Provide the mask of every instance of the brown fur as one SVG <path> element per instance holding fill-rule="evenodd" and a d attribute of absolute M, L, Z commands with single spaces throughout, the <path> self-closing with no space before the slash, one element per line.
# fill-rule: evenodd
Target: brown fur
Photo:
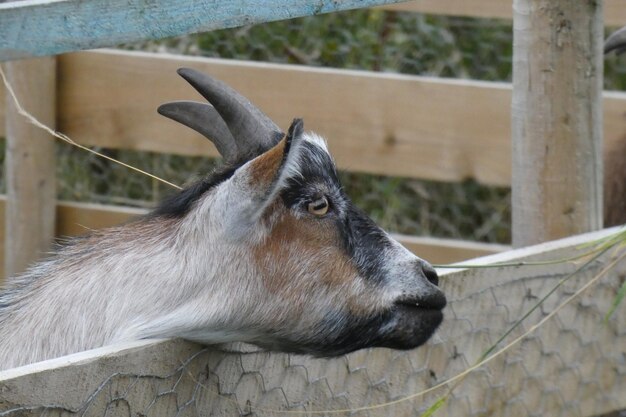
<path fill-rule="evenodd" d="M 257 265 L 262 272 L 264 283 L 268 291 L 279 294 L 283 297 L 293 300 L 313 295 L 317 291 L 348 293 L 340 290 L 353 284 L 354 280 L 359 279 L 359 272 L 349 258 L 339 249 L 341 244 L 336 228 L 324 219 L 310 218 L 297 218 L 278 201 L 271 210 L 276 220 L 271 236 L 262 243 L 254 248 L 254 258 Z M 301 272 L 303 259 L 307 262 L 310 269 L 318 271 L 317 280 L 293 280 Z M 369 308 L 363 308 L 368 304 L 351 298 L 348 302 L 348 310 L 354 314 L 369 312 Z M 276 217 L 276 211 L 281 213 Z"/>
<path fill-rule="evenodd" d="M 286 145 L 286 138 L 284 138 L 275 146 L 271 149 L 255 159 L 250 166 L 251 179 L 255 182 L 254 186 L 269 186 L 276 178 L 280 166 L 282 162 Z"/>
<path fill-rule="evenodd" d="M 302 251 L 302 258 L 309 259 L 315 259 L 315 262 L 319 262 L 323 273 L 321 283 L 331 286 L 341 285 L 346 283 L 351 275 L 357 275 L 356 269 L 349 266 L 349 260 L 347 256 L 337 256 L 336 250 L 331 255 L 337 263 L 331 262 L 329 258 L 321 259 L 314 256 L 325 249 L 334 249 L 340 245 L 336 230 L 320 222 L 319 224 L 313 219 L 297 219 L 291 214 L 285 211 L 282 217 L 274 227 L 271 237 L 255 248 L 255 259 L 260 260 L 272 259 L 275 263 L 277 259 L 283 265 L 293 263 L 297 271 L 297 263 L 289 259 L 284 251 L 285 245 L 297 248 Z M 271 282 L 267 283 L 270 290 L 283 287 L 288 283 L 272 278 Z M 335 268 L 340 268 L 335 273 L 331 273 Z M 285 281 L 289 277 L 280 277 Z"/>

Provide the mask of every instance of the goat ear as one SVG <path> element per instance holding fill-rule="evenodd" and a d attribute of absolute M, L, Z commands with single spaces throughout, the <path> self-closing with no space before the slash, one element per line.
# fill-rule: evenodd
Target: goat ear
<path fill-rule="evenodd" d="M 271 203 L 272 204 L 291 176 L 298 175 L 299 169 L 299 159 L 303 130 L 303 121 L 295 118 L 286 136 L 273 147 L 242 166 L 235 175 L 237 177 L 236 181 L 245 189 L 245 194 L 249 195 L 249 206 L 245 213 L 245 217 L 255 223 L 263 214 Z"/>
<path fill-rule="evenodd" d="M 298 174 L 299 168 L 299 154 L 303 131 L 303 123 L 302 119 L 294 119 L 290 127 L 286 136 L 275 146 L 251 161 L 249 168 L 251 185 L 263 194 L 263 204 L 260 205 L 258 211 L 259 215 L 263 213 L 268 205 L 272 203 L 284 186 L 288 178 Z"/>

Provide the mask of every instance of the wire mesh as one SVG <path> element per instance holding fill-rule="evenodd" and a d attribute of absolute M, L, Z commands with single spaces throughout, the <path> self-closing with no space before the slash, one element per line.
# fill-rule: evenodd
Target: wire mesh
<path fill-rule="evenodd" d="M 199 360 L 206 361 L 190 375 L 185 367 L 176 368 L 170 379 L 141 375 L 116 375 L 89 399 L 105 404 L 92 415 L 131 414 L 131 410 L 141 416 L 172 403 L 173 415 L 206 415 L 197 411 L 198 404 L 209 404 L 215 414 L 249 415 L 255 412 L 249 404 L 289 409 L 344 408 L 361 399 L 374 403 L 415 392 L 468 366 L 468 353 L 485 345 L 480 334 L 487 336 L 492 323 L 481 329 L 472 327 L 477 322 L 460 313 L 462 304 L 473 306 L 484 300 L 485 309 L 501 310 L 502 314 L 492 314 L 490 320 L 513 320 L 518 312 L 498 303 L 514 293 L 530 298 L 545 286 L 545 278 L 555 278 L 550 271 L 543 277 L 517 282 L 519 289 L 496 285 L 459 301 L 446 325 L 459 343 L 440 343 L 415 353 L 413 359 L 402 353 L 387 352 L 382 360 L 372 361 L 366 351 L 329 363 L 319 371 L 313 359 L 303 364 L 284 356 L 232 356 L 206 352 Z M 507 82 L 511 77 L 511 23 L 506 21 L 432 16 L 376 10 L 361 10 L 232 29 L 168 40 L 125 46 L 131 49 L 261 61 Z M 604 349 L 611 350 L 590 327 L 600 328 L 603 312 L 590 297 L 569 310 L 554 327 L 546 327 L 540 335 L 523 342 L 524 359 L 512 356 L 476 375 L 452 402 L 447 415 L 489 415 L 491 405 L 497 404 L 505 415 L 531 415 L 530 410 L 549 409 L 554 402 L 562 415 L 582 415 L 583 402 L 595 397 L 599 407 L 608 399 L 599 394 L 624 379 L 623 368 L 611 368 L 620 361 L 587 363 L 583 360 L 588 350 L 590 358 Z M 382 226 L 396 232 L 506 243 L 510 241 L 510 191 L 506 188 L 485 186 L 471 180 L 459 184 L 348 173 L 341 173 L 348 194 Z M 59 199 L 145 207 L 151 207 L 169 191 L 162 184 L 65 145 L 58 145 Z M 103 149 L 112 156 L 181 185 L 210 170 L 220 161 L 179 156 Z M 605 86 L 610 89 L 626 90 L 626 60 L 612 57 L 607 60 Z M 573 382 L 590 366 L 590 376 L 575 387 L 571 404 L 553 387 L 560 386 L 567 393 Z M 428 402 L 408 403 L 407 416 L 423 411 Z M 50 410 L 44 406 L 30 411 L 35 416 Z M 536 377 L 540 370 L 551 379 L 547 382 Z M 130 399 L 138 390 L 145 390 L 134 403 Z M 208 394 L 206 386 L 221 395 Z M 4 166 L 4 152 L 2 148 L 0 163 Z M 12 414 L 28 413 L 24 408 Z M 386 413 L 365 413 L 361 415 L 382 415 Z M 4 191 L 5 175 L 0 185 Z"/>
<path fill-rule="evenodd" d="M 492 344 L 560 280 L 582 265 L 569 262 L 553 265 L 465 270 L 443 275 L 442 286 L 451 301 L 443 324 L 431 341 L 420 348 L 406 351 L 387 349 L 364 349 L 342 357 L 327 359 L 260 351 L 256 348 L 219 350 L 179 341 L 171 341 L 121 349 L 78 359 L 74 365 L 68 365 L 69 358 L 51 365 L 0 376 L 0 416 L 336 416 L 419 416 L 444 392 L 445 388 L 417 395 L 466 370 Z M 626 276 L 626 263 L 623 259 L 604 276 L 598 274 L 625 253 L 623 249 L 593 262 L 561 287 L 497 348 L 502 347 L 563 305 L 562 309 L 519 343 L 468 375 L 437 415 L 460 416 L 590 416 L 622 408 L 625 404 L 626 364 L 624 357 L 626 314 L 616 314 L 606 323 L 603 318 L 615 292 Z M 532 259 L 540 260 L 568 258 L 586 252 L 596 237 L 581 238 L 560 249 L 537 248 Z M 593 287 L 567 304 L 563 304 L 576 291 L 597 278 Z M 321 410 L 354 410 L 340 412 Z"/>

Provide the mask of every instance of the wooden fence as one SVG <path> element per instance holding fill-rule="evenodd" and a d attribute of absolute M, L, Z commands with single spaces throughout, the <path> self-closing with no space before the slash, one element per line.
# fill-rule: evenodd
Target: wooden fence
<path fill-rule="evenodd" d="M 70 51 L 102 47 L 140 40 L 161 38 L 272 21 L 394 3 L 400 0 L 319 0 L 314 2 L 306 0 L 232 0 L 227 2 L 198 0 L 188 0 L 183 3 L 166 0 L 136 0 L 78 1 L 38 0 L 26 1 L 16 0 L 0 5 L 0 61 L 21 59 L 26 57 L 54 55 Z"/>
<path fill-rule="evenodd" d="M 508 186 L 511 176 L 510 114 L 511 84 L 341 70 L 109 50 L 68 54 L 58 57 L 57 128 L 82 144 L 115 149 L 127 149 L 176 154 L 217 156 L 211 143 L 195 133 L 157 115 L 155 110 L 158 105 L 172 99 L 197 98 L 175 74 L 177 67 L 190 66 L 212 74 L 230 84 L 247 96 L 281 125 L 286 126 L 294 116 L 303 116 L 307 127 L 325 136 L 340 168 L 361 172 L 454 182 L 473 178 L 484 184 Z M 437 263 L 453 262 L 507 249 L 507 246 L 434 238 L 402 237 L 401 241 L 421 256 Z M 624 117 L 626 93 L 606 92 L 604 96 L 604 118 L 605 146 L 609 151 L 626 136 Z M 73 213 L 80 216 L 83 228 L 69 227 L 66 220 L 59 220 L 57 235 L 73 235 L 93 228 L 113 225 L 108 219 L 126 220 L 137 211 L 111 207 L 114 216 L 107 216 L 105 207 L 100 207 L 97 214 L 77 208 Z M 0 101 L 0 137 L 4 134 L 4 107 Z M 119 218 L 120 210 L 130 214 Z"/>
<path fill-rule="evenodd" d="M 68 53 L 57 58 L 57 128 L 85 145 L 192 155 L 216 155 L 209 142 L 155 115 L 156 105 L 174 99 L 195 98 L 173 71 L 180 66 L 191 66 L 215 75 L 247 95 L 283 127 L 296 115 L 304 117 L 308 128 L 325 135 L 341 168 L 362 172 L 449 181 L 472 178 L 489 185 L 510 185 L 511 170 L 510 119 L 511 85 L 504 84 L 277 65 L 115 51 Z M 442 275 L 442 286 L 450 301 L 442 329 L 427 346 L 407 353 L 381 349 L 366 350 L 333 360 L 316 360 L 299 356 L 255 352 L 229 353 L 180 341 L 156 341 L 114 346 L 0 372 L 0 416 L 52 415 L 279 415 L 286 412 L 364 408 L 353 415 L 412 415 L 425 410 L 442 390 L 380 409 L 377 404 L 398 400 L 433 386 L 467 368 L 539 298 L 580 266 L 580 261 L 552 265 L 463 270 Z M 470 374 L 449 400 L 445 414 L 476 416 L 576 415 L 588 416 L 626 408 L 626 373 L 621 346 L 626 343 L 625 316 L 617 313 L 606 325 L 601 322 L 626 274 L 626 263 L 622 257 L 590 291 L 575 299 L 518 346 Z M 172 2 L 139 0 L 102 2 L 34 2 L 0 4 L 0 60 L 53 53 L 205 29 L 189 26 Z M 223 8 L 214 16 L 194 16 L 204 3 L 188 1 L 187 15 L 220 27 L 390 2 L 323 1 L 312 8 L 313 1 L 286 2 L 286 15 L 269 15 L 263 2 L 218 2 Z M 57 204 L 57 234 L 79 234 L 83 227 L 104 227 L 141 214 L 141 210 L 62 202 Z M 571 258 L 616 230 L 606 230 L 472 261 L 476 263 Z M 424 0 L 387 7 L 424 12 L 486 17 L 511 18 L 510 2 L 498 0 Z M 404 236 L 401 240 L 427 260 L 446 262 L 508 249 L 502 246 Z M 544 306 L 529 317 L 528 323 L 537 323 L 621 255 L 611 251 L 558 289 Z M 626 136 L 626 93 L 604 92 L 604 145 L 609 149 Z M 91 32 L 84 22 L 98 10 L 105 14 L 128 6 L 131 13 L 109 19 L 119 31 L 104 25 Z M 605 0 L 605 21 L 609 26 L 626 23 L 626 10 L 619 0 Z M 160 33 L 146 35 L 161 4 Z M 77 39 L 64 39 L 53 22 L 60 18 L 58 29 L 75 28 Z M 0 100 L 0 136 L 4 133 L 4 103 Z M 531 329 L 527 323 L 511 335 Z M 69 9 L 76 19 L 63 20 Z M 119 39 L 102 35 L 117 32 Z"/>
<path fill-rule="evenodd" d="M 511 1 L 493 0 L 474 0 L 470 1 L 462 0 L 416 0 L 381 7 L 391 10 L 404 11 L 423 13 L 450 15 L 484 18 L 488 18 L 511 19 L 513 12 Z M 604 21 L 606 26 L 623 26 L 626 21 L 626 9 L 622 0 L 604 0 L 603 4 L 604 10 Z"/>
<path fill-rule="evenodd" d="M 32 56 L 51 55 L 78 50 L 102 47 L 150 38 L 160 38 L 236 26 L 378 5 L 406 11 L 452 15 L 511 19 L 512 15 L 511 0 L 420 0 L 388 6 L 400 0 L 320 0 L 316 2 L 307 1 L 279 0 L 265 1 L 261 0 L 218 2 L 207 3 L 203 1 L 189 0 L 182 6 L 167 0 L 112 0 L 96 2 L 34 0 L 18 2 L 0 3 L 0 12 L 3 16 L 0 26 L 0 61 Z M 626 11 L 621 0 L 604 0 L 605 21 L 608 26 L 622 26 L 626 20 Z"/>
<path fill-rule="evenodd" d="M 175 97 L 193 97 L 184 83 L 175 81 L 174 70 L 181 66 L 192 66 L 216 75 L 247 95 L 281 125 L 286 125 L 296 115 L 304 117 L 308 127 L 326 136 L 340 167 L 352 171 L 446 181 L 459 181 L 470 177 L 489 185 L 510 185 L 511 171 L 510 118 L 511 86 L 504 83 L 493 83 L 278 65 L 113 51 L 65 54 L 57 58 L 57 128 L 84 144 L 110 148 L 141 150 L 188 155 L 216 155 L 214 148 L 197 135 L 155 115 L 156 106 Z M 421 1 L 382 6 L 392 9 L 461 15 L 511 18 L 511 7 L 499 1 L 483 0 L 469 8 L 466 2 L 451 0 L 438 2 Z M 78 7 L 70 1 L 59 6 L 51 16 L 45 2 L 0 4 L 5 32 L 26 19 L 29 25 L 38 19 L 50 26 L 50 19 L 71 10 L 77 20 L 84 19 L 94 10 Z M 420 242 L 420 254 L 425 257 L 434 252 L 436 262 L 454 262 L 475 254 L 501 250 L 501 246 L 483 245 L 472 242 L 427 239 Z M 604 95 L 604 113 L 605 149 L 610 152 L 626 135 L 626 126 L 623 117 L 626 94 L 613 92 Z M 12 31 L 0 41 L 0 60 L 11 56 L 2 49 L 12 50 L 21 42 L 35 48 L 33 55 L 47 53 L 43 44 L 36 42 L 40 30 L 29 32 L 22 29 L 16 36 Z M 618 0 L 606 0 L 605 15 L 607 23 L 617 24 L 625 13 Z M 223 25 L 229 10 L 222 10 L 209 18 L 213 23 Z M 311 14 L 303 3 L 287 11 L 291 15 Z M 131 9 L 155 10 L 141 0 L 133 0 Z M 4 133 L 3 101 L 0 101 L 0 136 Z M 268 8 L 251 12 L 268 21 Z M 82 48 L 86 40 L 79 36 L 70 49 Z M 114 3 L 101 6 L 103 12 L 117 10 Z M 336 6 L 336 10 L 355 7 L 351 2 L 346 2 Z M 20 39 L 27 32 L 29 39 Z M 138 18 L 131 13 L 126 18 Z M 47 32 L 48 41 L 54 38 Z M 450 250 L 439 251 L 442 246 Z M 428 97 L 427 103 L 420 97 Z"/>
<path fill-rule="evenodd" d="M 57 128 L 82 144 L 117 149 L 129 149 L 173 154 L 217 156 L 214 146 L 199 135 L 157 115 L 155 108 L 167 100 L 198 98 L 176 75 L 176 68 L 188 66 L 207 72 L 228 83 L 248 97 L 282 126 L 287 126 L 295 116 L 304 117 L 306 127 L 325 136 L 340 168 L 358 172 L 455 182 L 473 178 L 484 184 L 506 186 L 511 184 L 510 104 L 511 100 L 511 85 L 507 83 L 487 82 L 320 68 L 111 50 L 62 55 L 58 59 Z M 604 92 L 604 118 L 605 146 L 610 150 L 626 136 L 626 92 Z M 0 137 L 4 134 L 4 106 L 0 101 Z"/>

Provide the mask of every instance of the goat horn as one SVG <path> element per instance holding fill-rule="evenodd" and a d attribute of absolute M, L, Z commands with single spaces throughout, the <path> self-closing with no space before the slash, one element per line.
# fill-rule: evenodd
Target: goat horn
<path fill-rule="evenodd" d="M 226 124 L 214 107 L 208 104 L 190 101 L 178 101 L 163 104 L 157 108 L 158 113 L 193 129 L 209 139 L 214 143 L 218 151 L 223 157 L 227 163 L 235 162 L 239 154 L 236 143 Z"/>
<path fill-rule="evenodd" d="M 616 53 L 618 54 L 626 52 L 626 27 L 623 28 L 615 32 L 609 36 L 604 45 L 604 53 L 606 54 L 616 49 Z"/>
<path fill-rule="evenodd" d="M 188 82 L 205 98 L 210 102 L 222 118 L 235 141 L 237 149 L 236 160 L 247 160 L 260 154 L 277 144 L 284 135 L 278 126 L 247 99 L 227 85 L 207 75 L 188 68 L 180 68 L 177 73 Z"/>

